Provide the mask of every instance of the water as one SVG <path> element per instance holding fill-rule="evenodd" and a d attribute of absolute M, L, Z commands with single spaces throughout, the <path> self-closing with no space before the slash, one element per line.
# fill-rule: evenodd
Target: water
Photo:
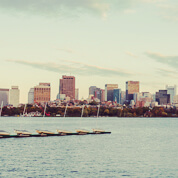
<path fill-rule="evenodd" d="M 66 136 L 62 137 L 18 138 L 0 139 L 0 177 L 79 177 L 128 177 L 178 177 L 178 118 L 98 118 L 97 125 L 101 128 L 112 132 L 112 134 L 100 135 Z M 5 130 L 13 134 L 13 129 L 25 129 L 34 133 L 35 133 L 35 129 L 46 129 L 52 131 L 56 131 L 56 129 L 65 129 L 73 131 L 81 125 L 81 127 L 90 130 L 96 126 L 96 118 L 67 118 L 63 119 L 59 118 L 0 118 L 0 130 Z"/>

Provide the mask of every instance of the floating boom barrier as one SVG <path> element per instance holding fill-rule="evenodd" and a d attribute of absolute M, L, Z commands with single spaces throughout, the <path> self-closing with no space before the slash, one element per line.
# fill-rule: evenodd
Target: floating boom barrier
<path fill-rule="evenodd" d="M 12 135 L 0 135 L 0 139 L 3 138 L 18 138 L 33 137 L 47 137 L 51 136 L 49 137 L 56 136 L 66 136 L 77 135 L 81 135 L 83 134 L 77 133 L 65 133 L 51 134 L 41 133 L 43 134 L 34 134 L 28 135 L 24 134 Z M 100 133 L 94 132 L 90 132 L 83 135 L 95 135 L 98 134 L 96 135 L 101 134 L 111 134 L 111 132 L 98 132 Z"/>

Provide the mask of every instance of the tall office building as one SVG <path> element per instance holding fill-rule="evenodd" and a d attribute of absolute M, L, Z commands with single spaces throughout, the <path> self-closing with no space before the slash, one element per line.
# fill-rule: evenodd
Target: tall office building
<path fill-rule="evenodd" d="M 95 95 L 95 91 L 97 87 L 95 86 L 90 86 L 89 89 L 89 95 Z"/>
<path fill-rule="evenodd" d="M 34 87 L 34 103 L 46 102 L 50 101 L 51 90 L 50 83 L 39 83 L 39 85 Z"/>
<path fill-rule="evenodd" d="M 100 88 L 96 88 L 94 92 L 94 97 L 99 99 L 101 102 L 101 89 Z"/>
<path fill-rule="evenodd" d="M 9 104 L 9 89 L 0 89 L 0 106 L 3 100 L 3 106 L 5 106 Z"/>
<path fill-rule="evenodd" d="M 119 104 L 121 104 L 121 89 L 114 89 L 113 92 L 113 101 L 115 101 Z"/>
<path fill-rule="evenodd" d="M 68 97 L 70 97 L 70 99 L 75 99 L 75 77 L 73 76 L 62 76 L 62 79 L 60 79 L 59 92 L 60 94 L 64 94 Z"/>
<path fill-rule="evenodd" d="M 173 103 L 174 96 L 176 95 L 176 85 L 172 86 L 170 86 L 166 85 L 167 94 L 170 94 L 170 103 Z"/>
<path fill-rule="evenodd" d="M 167 94 L 167 90 L 159 90 L 159 92 L 156 92 L 156 101 L 157 101 L 159 105 L 164 105 L 170 103 L 170 94 Z"/>
<path fill-rule="evenodd" d="M 140 100 L 141 96 L 141 93 L 134 93 L 133 95 L 133 99 L 135 103 Z"/>
<path fill-rule="evenodd" d="M 135 93 L 139 93 L 139 81 L 127 81 L 126 84 L 126 100 L 129 101 L 133 100 L 133 94 Z"/>
<path fill-rule="evenodd" d="M 121 104 L 125 104 L 124 103 L 126 99 L 126 92 L 125 91 L 121 91 Z"/>
<path fill-rule="evenodd" d="M 19 104 L 20 91 L 18 87 L 19 86 L 12 86 L 10 90 L 10 99 L 9 104 L 14 105 L 12 106 L 17 107 Z"/>
<path fill-rule="evenodd" d="M 101 98 L 100 101 L 103 102 L 105 101 L 105 90 L 103 89 L 100 90 L 101 94 Z"/>
<path fill-rule="evenodd" d="M 114 89 L 117 89 L 118 88 L 118 84 L 106 84 L 105 87 L 105 101 L 113 101 L 113 93 Z"/>
<path fill-rule="evenodd" d="M 77 87 L 75 90 L 75 100 L 79 100 L 79 89 Z"/>
<path fill-rule="evenodd" d="M 28 93 L 28 104 L 33 104 L 34 102 L 34 88 L 31 88 Z"/>

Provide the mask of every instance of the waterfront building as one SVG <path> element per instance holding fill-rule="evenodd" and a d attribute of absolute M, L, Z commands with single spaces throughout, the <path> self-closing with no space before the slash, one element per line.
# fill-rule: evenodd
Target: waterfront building
<path fill-rule="evenodd" d="M 75 99 L 75 77 L 73 76 L 67 76 L 63 75 L 62 78 L 63 79 L 60 79 L 59 92 L 60 94 L 64 94 L 67 96 L 65 97 L 70 97 L 70 99 Z"/>
<path fill-rule="evenodd" d="M 5 106 L 9 104 L 9 89 L 0 89 L 0 106 L 3 100 L 3 106 Z"/>
<path fill-rule="evenodd" d="M 20 91 L 18 87 L 19 86 L 12 86 L 10 90 L 10 97 L 9 104 L 14 105 L 12 106 L 17 107 L 19 104 Z"/>
<path fill-rule="evenodd" d="M 156 94 L 152 94 L 152 98 L 151 96 L 153 102 L 157 101 L 156 100 Z"/>
<path fill-rule="evenodd" d="M 105 100 L 105 90 L 98 88 L 95 86 L 90 86 L 89 89 L 89 96 L 94 96 L 94 99 L 99 99 L 96 101 L 104 102 Z"/>
<path fill-rule="evenodd" d="M 144 107 L 145 106 L 145 102 L 141 100 L 142 101 L 137 101 L 135 105 L 135 107 Z"/>
<path fill-rule="evenodd" d="M 75 100 L 79 100 L 79 89 L 77 87 L 75 90 Z"/>
<path fill-rule="evenodd" d="M 100 88 L 96 88 L 94 91 L 94 97 L 100 100 L 101 102 L 101 89 Z"/>
<path fill-rule="evenodd" d="M 173 101 L 173 103 L 178 103 L 178 95 L 175 95 Z"/>
<path fill-rule="evenodd" d="M 59 99 L 61 100 L 65 100 L 66 96 L 65 94 L 59 94 Z"/>
<path fill-rule="evenodd" d="M 176 94 L 176 85 L 172 86 L 170 86 L 166 85 L 167 94 L 170 94 L 170 102 L 172 105 L 174 97 Z"/>
<path fill-rule="evenodd" d="M 141 93 L 144 98 L 152 98 L 152 94 L 148 92 L 143 92 Z"/>
<path fill-rule="evenodd" d="M 121 104 L 123 105 L 126 99 L 126 92 L 125 91 L 121 91 Z"/>
<path fill-rule="evenodd" d="M 167 90 L 159 90 L 159 92 L 156 92 L 156 101 L 157 101 L 159 105 L 164 105 L 170 103 L 170 94 L 167 94 Z"/>
<path fill-rule="evenodd" d="M 89 95 L 94 95 L 95 91 L 97 87 L 95 86 L 90 86 L 89 89 Z"/>
<path fill-rule="evenodd" d="M 150 106 L 150 105 L 152 101 L 152 97 L 151 93 L 147 92 L 143 92 L 141 93 L 135 93 L 133 94 L 134 100 L 136 104 L 136 107 L 146 107 Z"/>
<path fill-rule="evenodd" d="M 105 101 L 105 90 L 104 89 L 100 89 L 101 95 L 101 97 L 100 101 L 103 102 Z"/>
<path fill-rule="evenodd" d="M 154 101 L 152 103 L 151 101 L 151 105 L 152 109 L 153 107 L 157 107 L 158 106 L 158 102 Z"/>
<path fill-rule="evenodd" d="M 118 89 L 118 84 L 106 84 L 105 87 L 105 101 L 113 101 L 113 93 L 114 89 Z"/>
<path fill-rule="evenodd" d="M 28 93 L 28 104 L 33 104 L 34 102 L 34 88 L 30 88 L 29 92 Z"/>
<path fill-rule="evenodd" d="M 51 90 L 50 83 L 39 83 L 39 85 L 34 87 L 34 103 L 47 102 L 51 101 L 50 100 Z"/>
<path fill-rule="evenodd" d="M 139 93 L 139 81 L 127 81 L 126 84 L 126 99 L 129 103 L 132 99 L 133 101 L 133 94 L 135 93 Z"/>
<path fill-rule="evenodd" d="M 139 102 L 142 95 L 141 93 L 134 93 L 133 95 L 133 99 L 136 104 L 138 100 Z"/>
<path fill-rule="evenodd" d="M 119 104 L 121 104 L 121 89 L 114 89 L 113 92 L 113 101 L 115 101 Z"/>

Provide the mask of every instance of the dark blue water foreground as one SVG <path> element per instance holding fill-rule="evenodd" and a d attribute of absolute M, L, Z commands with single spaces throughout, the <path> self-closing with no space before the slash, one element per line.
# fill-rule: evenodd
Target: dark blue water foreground
<path fill-rule="evenodd" d="M 98 127 L 112 132 L 112 134 L 100 135 L 69 136 L 59 137 L 43 137 L 0 139 L 0 177 L 42 177 L 44 176 L 55 177 L 120 177 L 124 176 L 137 177 L 178 177 L 178 118 L 99 118 L 97 122 L 95 118 L 66 118 L 65 120 L 60 118 L 11 118 L 0 118 L 0 130 L 5 130 L 13 134 L 13 129 L 25 129 L 35 134 L 35 129 L 46 129 L 54 132 L 57 129 L 66 129 L 75 132 L 75 129 L 80 128 L 84 128 L 89 130 L 92 128 Z"/>

